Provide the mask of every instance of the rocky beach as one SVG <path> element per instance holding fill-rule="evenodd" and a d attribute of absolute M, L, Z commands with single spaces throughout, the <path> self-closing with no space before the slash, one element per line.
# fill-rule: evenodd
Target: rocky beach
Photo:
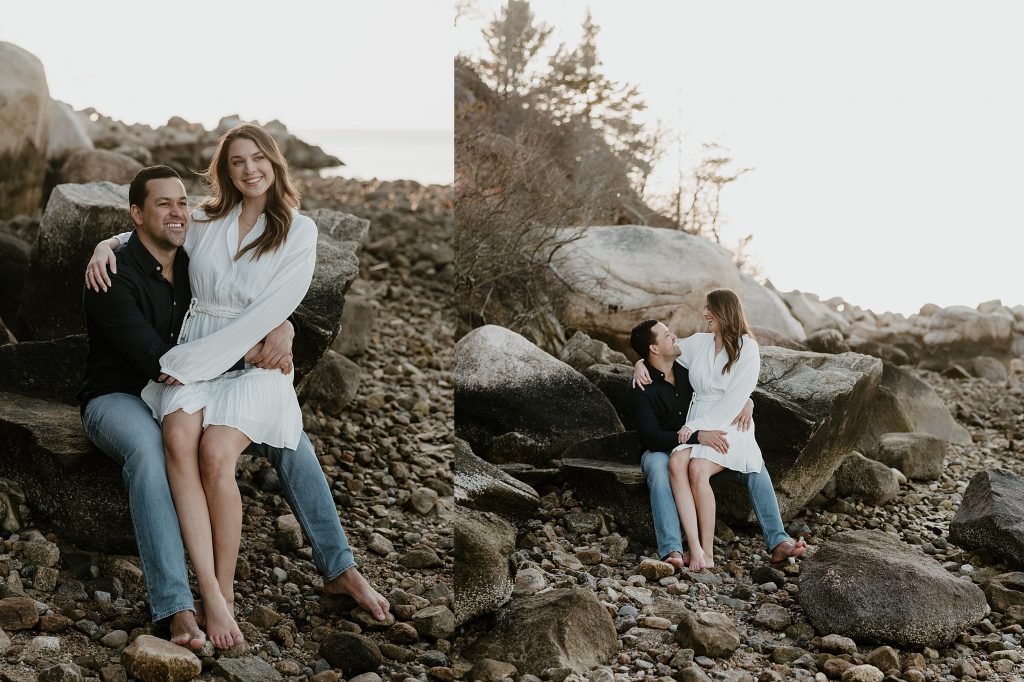
<path fill-rule="evenodd" d="M 277 473 L 260 457 L 243 455 L 237 476 L 243 499 L 243 536 L 236 581 L 236 612 L 246 643 L 218 652 L 209 645 L 195 655 L 166 641 L 168 632 L 152 625 L 118 469 L 84 439 L 74 398 L 85 350 L 79 303 L 81 272 L 89 245 L 98 234 L 118 232 L 127 222 L 126 182 L 143 163 L 167 163 L 183 172 L 193 202 L 202 194 L 193 170 L 203 166 L 222 127 L 237 121 L 229 116 L 214 131 L 178 118 L 159 128 L 124 124 L 93 111 L 75 111 L 49 98 L 38 60 L 13 45 L 0 44 L 4 73 L 0 99 L 9 110 L 20 107 L 25 127 L 5 129 L 0 141 L 6 161 L 0 176 L 4 221 L 0 226 L 0 263 L 5 271 L 0 348 L 0 514 L 3 518 L 3 544 L 0 550 L 0 680 L 231 680 L 452 679 L 450 638 L 454 629 L 452 487 L 453 398 L 450 379 L 454 324 L 450 314 L 453 222 L 450 188 L 407 181 L 362 181 L 320 177 L 316 169 L 341 163 L 293 136 L 278 122 L 267 123 L 293 166 L 306 210 L 320 227 L 317 270 L 309 294 L 297 311 L 296 363 L 304 420 L 363 575 L 393 604 L 387 622 L 377 623 L 348 599 L 325 594 L 308 543 L 282 495 Z"/>

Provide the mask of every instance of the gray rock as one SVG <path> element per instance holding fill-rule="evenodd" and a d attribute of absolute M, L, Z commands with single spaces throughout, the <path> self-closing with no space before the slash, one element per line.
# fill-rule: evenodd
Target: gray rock
<path fill-rule="evenodd" d="M 630 430 L 635 428 L 632 412 L 629 404 L 629 395 L 633 373 L 633 365 L 605 364 L 593 364 L 582 370 L 583 375 L 600 390 L 614 407 L 622 422 L 625 429 Z"/>
<path fill-rule="evenodd" d="M 447 639 L 454 632 L 456 623 L 454 613 L 447 606 L 437 605 L 427 607 L 415 613 L 412 618 L 412 624 L 416 629 L 418 633 L 434 639 Z"/>
<path fill-rule="evenodd" d="M 538 675 L 549 668 L 569 668 L 581 675 L 595 667 L 606 664 L 618 650 L 617 637 L 611 617 L 590 590 L 578 589 L 556 589 L 515 601 L 499 614 L 493 627 L 463 652 L 470 661 L 477 661 L 487 658 L 511 663 L 522 673 Z"/>
<path fill-rule="evenodd" d="M 888 466 L 865 457 L 857 452 L 852 452 L 843 462 L 835 473 L 836 493 L 837 497 L 854 497 L 872 505 L 882 505 L 896 497 L 899 492 L 899 483 L 896 473 Z"/>
<path fill-rule="evenodd" d="M 882 682 L 885 676 L 884 673 L 872 665 L 863 664 L 861 665 L 856 665 L 843 672 L 841 679 L 842 682 Z"/>
<path fill-rule="evenodd" d="M 434 490 L 425 487 L 421 487 L 414 491 L 410 497 L 408 503 L 409 508 L 421 515 L 426 515 L 433 509 L 438 500 L 438 493 Z"/>
<path fill-rule="evenodd" d="M 985 616 L 986 606 L 981 589 L 969 581 L 958 578 L 945 571 L 939 563 L 896 538 L 880 531 L 863 530 L 838 533 L 822 544 L 816 553 L 803 560 L 800 577 L 799 603 L 817 631 L 840 634 L 861 641 L 871 641 L 901 646 L 945 646 L 960 632 L 980 621 Z"/>
<path fill-rule="evenodd" d="M 47 157 L 51 160 L 66 158 L 69 153 L 79 149 L 92 149 L 94 145 L 85 128 L 83 117 L 75 112 L 68 104 L 51 99 L 51 110 L 49 136 L 47 150 Z"/>
<path fill-rule="evenodd" d="M 622 431 L 622 425 L 612 406 L 596 387 L 572 368 L 547 354 L 521 336 L 502 327 L 488 325 L 473 330 L 456 343 L 454 376 L 455 386 L 455 408 L 458 413 L 457 435 L 465 439 L 476 453 L 493 463 L 514 462 L 543 465 L 580 440 L 597 435 Z M 495 443 L 503 437 L 507 442 Z"/>
<path fill-rule="evenodd" d="M 991 578 L 984 588 L 988 602 L 994 610 L 1003 612 L 1014 606 L 1024 606 L 1024 572 L 1017 571 L 998 575 Z"/>
<path fill-rule="evenodd" d="M 481 659 L 475 663 L 469 672 L 469 680 L 472 682 L 500 682 L 505 678 L 515 678 L 517 670 L 515 666 L 509 663 L 487 659 Z"/>
<path fill-rule="evenodd" d="M 339 333 L 332 346 L 332 350 L 349 358 L 354 358 L 364 354 L 369 347 L 371 336 L 375 326 L 375 310 L 370 300 L 362 296 L 347 296 L 345 302 L 345 306 L 342 314 Z"/>
<path fill-rule="evenodd" d="M 1024 517 L 1024 478 L 1006 469 L 990 469 L 978 473 L 971 479 L 960 506 L 951 522 L 949 540 L 966 549 L 986 549 L 1018 567 L 1024 567 L 1024 529 L 1019 520 Z"/>
<path fill-rule="evenodd" d="M 30 541 L 25 543 L 23 550 L 25 558 L 30 562 L 41 566 L 52 567 L 58 563 L 60 559 L 60 552 L 57 545 L 44 539 Z"/>
<path fill-rule="evenodd" d="M 913 433 L 889 433 L 881 436 L 876 449 L 870 453 L 872 459 L 899 470 L 910 480 L 937 480 L 943 471 L 944 461 L 949 453 L 949 448 L 947 442 L 937 437 L 925 434 Z"/>
<path fill-rule="evenodd" d="M 505 472 L 475 455 L 469 445 L 463 440 L 456 437 L 454 462 L 455 474 L 455 499 L 458 505 L 471 509 L 495 513 L 510 521 L 523 520 L 532 515 L 539 505 L 539 496 L 533 488 L 519 481 Z"/>
<path fill-rule="evenodd" d="M 87 335 L 79 334 L 51 341 L 39 342 L 26 342 L 0 346 L 0 390 L 46 400 L 78 406 L 76 395 L 81 388 L 81 377 L 88 351 Z"/>
<path fill-rule="evenodd" d="M 47 167 L 47 153 L 51 114 L 51 103 L 43 65 L 34 55 L 11 43 L 0 42 L 0 72 L 5 75 L 0 82 L 0 111 L 4 112 L 4 125 L 0 127 L 0 197 L 0 221 L 21 214 L 33 214 L 40 204 Z"/>
<path fill-rule="evenodd" d="M 128 184 L 143 167 L 138 161 L 128 156 L 113 151 L 102 149 L 81 149 L 71 153 L 61 167 L 58 176 L 58 184 L 84 184 L 92 182 L 108 181 L 117 184 Z"/>
<path fill-rule="evenodd" d="M 418 547 L 412 549 L 399 559 L 399 563 L 408 568 L 430 568 L 439 567 L 444 565 L 443 561 L 434 550 L 428 547 Z"/>
<path fill-rule="evenodd" d="M 342 668 L 347 675 L 355 675 L 376 671 L 383 662 L 383 658 L 379 648 L 374 641 L 358 634 L 341 632 L 333 632 L 326 637 L 321 645 L 320 653 L 332 667 Z"/>
<path fill-rule="evenodd" d="M 810 351 L 833 354 L 837 354 L 849 352 L 850 348 L 841 332 L 835 329 L 821 329 L 808 335 L 803 342 Z"/>
<path fill-rule="evenodd" d="M 769 603 L 764 603 L 758 609 L 753 618 L 753 622 L 763 627 L 776 631 L 782 631 L 792 624 L 792 618 L 787 609 L 781 605 Z"/>
<path fill-rule="evenodd" d="M 50 666 L 41 671 L 38 678 L 39 682 L 77 682 L 82 681 L 83 677 L 80 667 L 71 663 L 61 663 Z"/>
<path fill-rule="evenodd" d="M 319 408 L 326 413 L 339 413 L 358 393 L 361 375 L 361 367 L 346 357 L 328 349 L 307 378 L 302 384 L 299 397 L 302 401 Z"/>
<path fill-rule="evenodd" d="M 128 633 L 123 630 L 113 630 L 102 637 L 100 641 L 105 646 L 112 648 L 117 648 L 125 645 L 128 640 Z"/>
<path fill-rule="evenodd" d="M 682 614 L 675 635 L 675 641 L 685 648 L 691 649 L 699 656 L 707 656 L 713 658 L 727 658 L 738 648 L 741 642 L 740 636 L 735 626 L 728 616 L 722 613 L 707 611 L 695 613 L 687 611 Z"/>
<path fill-rule="evenodd" d="M 583 372 L 589 367 L 596 364 L 617 365 L 631 365 L 629 359 L 622 353 L 613 350 L 601 340 L 592 338 L 582 331 L 576 331 L 559 353 L 559 359 L 578 371 Z"/>
<path fill-rule="evenodd" d="M 214 664 L 214 673 L 232 682 L 275 682 L 284 678 L 274 667 L 262 659 L 254 656 L 246 656 L 238 658 L 232 658 L 221 656 Z"/>
<path fill-rule="evenodd" d="M 516 581 L 516 566 L 511 557 L 515 549 L 516 531 L 515 527 L 494 514 L 467 509 L 457 505 L 455 528 L 455 560 L 454 573 L 456 622 L 460 625 L 482 614 L 495 611 L 510 598 Z"/>

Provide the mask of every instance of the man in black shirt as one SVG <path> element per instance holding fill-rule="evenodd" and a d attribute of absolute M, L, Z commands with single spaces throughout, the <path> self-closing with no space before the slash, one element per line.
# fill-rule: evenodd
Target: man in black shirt
<path fill-rule="evenodd" d="M 90 262 L 84 301 L 90 347 L 80 397 L 84 428 L 92 442 L 121 465 L 154 622 L 169 619 L 172 641 L 198 650 L 206 640 L 194 614 L 196 606 L 189 586 L 180 529 L 167 480 L 161 429 L 139 394 L 149 380 L 175 382 L 160 372 L 159 358 L 174 345 L 191 298 L 188 276 L 188 257 L 182 248 L 189 220 L 186 192 L 178 174 L 165 165 L 141 169 L 129 188 L 130 211 L 136 228 L 125 246 L 117 250 L 108 276 L 105 262 Z M 304 433 L 296 450 L 255 446 L 277 468 L 284 493 L 311 543 L 315 562 L 324 577 L 326 593 L 350 595 L 378 620 L 384 620 L 390 605 L 360 574 L 339 521 L 333 498 L 309 440 Z M 273 331 L 231 369 L 243 368 L 245 360 L 261 367 L 290 371 L 293 329 L 287 321 Z"/>
<path fill-rule="evenodd" d="M 647 320 L 634 327 L 631 333 L 631 347 L 643 360 L 653 381 L 649 386 L 633 385 L 630 394 L 630 406 L 645 450 L 640 463 L 648 482 L 659 555 L 666 561 L 680 568 L 688 560 L 683 553 L 679 511 L 672 491 L 670 465 L 672 454 L 688 445 L 703 444 L 723 453 L 729 450 L 725 431 L 700 431 L 690 434 L 685 428 L 686 417 L 693 392 L 686 369 L 675 361 L 680 353 L 675 336 L 660 322 Z M 802 539 L 795 542 L 786 534 L 768 470 L 763 465 L 760 472 L 748 474 L 727 470 L 718 475 L 729 475 L 746 482 L 754 510 L 761 526 L 765 541 L 772 553 L 772 562 L 778 562 L 803 553 L 806 544 Z M 742 431 L 750 427 L 753 404 L 748 398 L 747 404 L 733 422 Z M 696 519 L 694 515 L 693 521 L 695 533 Z"/>

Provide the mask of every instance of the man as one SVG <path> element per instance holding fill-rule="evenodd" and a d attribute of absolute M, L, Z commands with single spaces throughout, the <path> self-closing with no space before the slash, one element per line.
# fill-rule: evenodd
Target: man
<path fill-rule="evenodd" d="M 158 359 L 175 344 L 191 297 L 188 275 L 188 257 L 182 249 L 189 217 L 185 188 L 176 172 L 165 165 L 141 169 L 129 187 L 130 212 L 136 228 L 127 243 L 116 251 L 109 276 L 104 263 L 91 262 L 85 281 L 103 292 L 85 288 L 84 303 L 90 347 L 80 399 L 84 427 L 91 442 L 121 465 L 154 622 L 169 619 L 172 642 L 198 649 L 206 639 L 195 616 L 196 605 L 189 587 L 180 530 L 167 479 L 161 429 L 139 394 L 149 380 L 163 380 Z M 296 451 L 257 445 L 258 452 L 269 459 L 280 475 L 283 491 L 312 545 L 314 561 L 324 578 L 326 593 L 348 595 L 380 621 L 385 619 L 390 604 L 358 572 L 328 486 L 309 439 L 304 433 Z M 261 367 L 290 370 L 293 327 L 286 320 L 243 358 Z"/>
<path fill-rule="evenodd" d="M 724 453 L 729 449 L 725 431 L 698 431 L 688 436 L 684 427 L 693 390 L 688 378 L 688 371 L 674 360 L 681 355 L 674 336 L 662 322 L 647 320 L 632 328 L 630 342 L 632 348 L 645 363 L 653 381 L 649 386 L 634 385 L 630 394 L 630 404 L 645 451 L 640 462 L 648 483 L 659 555 L 666 561 L 679 568 L 688 562 L 682 551 L 680 522 L 670 482 L 669 461 L 673 450 L 682 445 L 703 444 Z M 729 470 L 720 473 L 746 482 L 750 498 L 773 563 L 779 563 L 802 554 L 807 546 L 803 540 L 794 541 L 786 534 L 769 473 L 763 465 L 760 472 L 746 474 Z M 750 427 L 753 404 L 748 398 L 747 404 L 732 423 L 743 431 Z"/>

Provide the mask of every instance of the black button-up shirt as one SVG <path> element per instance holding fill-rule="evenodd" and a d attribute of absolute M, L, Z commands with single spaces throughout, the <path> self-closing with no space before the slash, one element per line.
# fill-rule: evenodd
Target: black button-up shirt
<path fill-rule="evenodd" d="M 188 274 L 188 257 L 182 248 L 178 248 L 173 267 L 173 285 L 163 277 L 161 265 L 133 232 L 126 245 L 116 250 L 117 273 L 110 276 L 112 283 L 107 292 L 84 291 L 84 305 L 89 343 L 89 349 L 84 374 L 84 385 L 79 397 L 83 409 L 91 398 L 111 393 L 121 392 L 138 395 L 149 380 L 156 380 L 160 373 L 160 357 L 175 345 L 191 296 Z"/>
<path fill-rule="evenodd" d="M 693 393 L 692 387 L 689 381 L 687 369 L 678 363 L 673 363 L 674 386 L 665 379 L 665 374 L 652 366 L 645 360 L 644 363 L 653 381 L 642 389 L 632 386 L 629 398 L 630 406 L 642 444 L 648 450 L 656 452 L 671 452 L 678 444 L 678 431 L 685 425 L 686 417 Z M 698 432 L 693 433 L 687 443 L 698 444 Z"/>

